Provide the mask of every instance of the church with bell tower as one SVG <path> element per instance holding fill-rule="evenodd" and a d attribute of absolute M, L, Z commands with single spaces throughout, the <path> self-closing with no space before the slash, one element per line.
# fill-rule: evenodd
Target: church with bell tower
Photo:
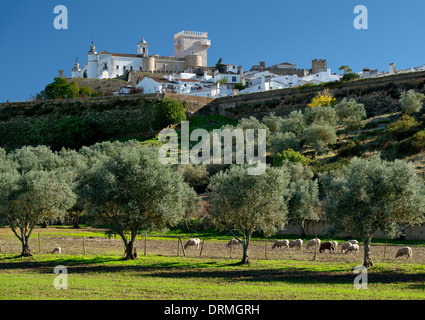
<path fill-rule="evenodd" d="M 88 58 L 83 68 L 81 69 L 77 59 L 71 72 L 71 78 L 107 79 L 111 79 L 124 76 L 129 72 L 134 71 L 145 73 L 153 73 L 170 74 L 175 73 L 190 72 L 199 67 L 207 67 L 207 50 L 211 44 L 211 41 L 207 39 L 208 35 L 206 32 L 188 31 L 182 31 L 174 35 L 174 55 L 166 56 L 161 56 L 158 54 L 149 54 L 149 43 L 143 38 L 137 45 L 137 54 L 118 53 L 114 53 L 106 51 L 97 52 L 93 41 L 87 54 Z"/>

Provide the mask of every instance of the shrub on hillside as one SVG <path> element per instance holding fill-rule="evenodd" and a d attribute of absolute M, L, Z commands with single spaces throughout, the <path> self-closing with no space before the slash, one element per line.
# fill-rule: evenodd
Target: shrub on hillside
<path fill-rule="evenodd" d="M 410 114 L 419 112 L 421 110 L 423 106 L 423 102 L 425 98 L 425 95 L 421 93 L 418 93 L 414 90 L 410 90 L 406 92 L 402 92 L 400 96 L 400 100 L 399 100 L 401 105 L 402 111 L 405 114 Z"/>
<path fill-rule="evenodd" d="M 94 126 L 86 121 L 78 117 L 73 117 L 62 121 L 57 128 L 56 134 L 53 145 L 54 148 L 59 149 L 63 147 L 68 148 L 74 149 L 78 149 L 84 146 L 90 145 L 95 142 L 96 135 Z"/>
<path fill-rule="evenodd" d="M 361 76 L 356 73 L 351 73 L 353 72 L 344 74 L 342 78 L 341 77 L 341 81 L 351 81 L 357 79 L 361 78 L 359 77 Z"/>
<path fill-rule="evenodd" d="M 177 124 L 181 122 L 186 120 L 185 110 L 183 104 L 173 99 L 169 98 L 165 98 L 156 104 L 154 111 L 154 117 L 153 126 L 155 130 L 160 130 L 167 127 L 171 125 Z"/>
<path fill-rule="evenodd" d="M 388 139 L 393 139 L 399 141 L 407 138 L 417 131 L 421 124 L 421 123 L 417 121 L 412 117 L 407 115 L 403 115 L 400 119 L 395 122 L 388 125 L 386 129 L 385 134 Z"/>
<path fill-rule="evenodd" d="M 305 117 L 307 125 L 314 123 L 320 125 L 325 125 L 327 124 L 331 126 L 335 126 L 336 125 L 338 121 L 338 117 L 335 108 L 331 106 L 324 106 L 322 107 L 310 108 L 306 109 L 305 113 Z"/>
<path fill-rule="evenodd" d="M 372 92 L 367 94 L 355 97 L 356 101 L 364 105 L 367 117 L 373 117 L 385 114 L 393 113 L 401 111 L 401 106 L 399 102 L 383 91 Z"/>
<path fill-rule="evenodd" d="M 282 123 L 281 126 L 281 131 L 284 132 L 293 132 L 297 137 L 301 137 L 302 133 L 306 126 L 306 120 L 304 115 L 302 111 L 300 110 L 296 110 L 298 111 L 292 111 L 289 115 L 284 118 Z"/>
<path fill-rule="evenodd" d="M 424 130 L 416 132 L 413 136 L 398 143 L 397 148 L 397 152 L 399 156 L 404 155 L 412 155 L 420 153 L 425 151 L 425 130 Z"/>
<path fill-rule="evenodd" d="M 298 152 L 291 149 L 286 149 L 288 150 L 283 150 L 282 153 L 278 153 L 274 156 L 273 160 L 273 164 L 276 166 L 280 166 L 287 160 L 292 163 L 300 163 L 304 165 L 305 165 L 309 164 L 310 160 Z"/>
<path fill-rule="evenodd" d="M 268 142 L 268 146 L 272 153 L 275 154 L 283 150 L 290 149 L 299 150 L 300 148 L 300 143 L 295 134 L 291 132 L 277 132 L 273 134 L 272 134 Z"/>
<path fill-rule="evenodd" d="M 345 147 L 341 148 L 338 152 L 338 156 L 341 157 L 348 157 L 361 156 L 362 154 L 362 149 L 361 145 L 357 144 L 354 142 L 349 142 Z"/>

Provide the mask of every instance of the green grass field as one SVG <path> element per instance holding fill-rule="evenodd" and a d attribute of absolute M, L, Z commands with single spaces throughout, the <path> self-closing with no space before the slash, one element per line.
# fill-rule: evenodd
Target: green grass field
<path fill-rule="evenodd" d="M 237 266 L 237 260 L 226 260 L 173 257 L 143 256 L 133 261 L 124 261 L 121 257 L 101 255 L 72 256 L 36 255 L 32 258 L 16 258 L 10 255 L 3 255 L 0 261 L 0 299 L 82 299 L 86 300 L 119 299 L 160 299 L 164 300 L 209 299 L 239 300 L 326 299 L 425 299 L 425 266 L 421 264 L 410 264 L 401 268 L 401 264 L 379 263 L 368 273 L 368 289 L 354 289 L 353 282 L 356 276 L 353 272 L 355 265 L 340 263 L 305 261 L 265 261 L 254 261 L 251 265 Z M 54 266 L 65 265 L 68 271 L 68 290 L 58 290 L 54 288 L 54 280 L 57 275 L 53 273 Z"/>
<path fill-rule="evenodd" d="M 389 241 L 386 258 L 384 260 L 382 240 L 375 240 L 372 249 L 375 266 L 368 270 L 368 289 L 355 289 L 353 282 L 357 275 L 353 272 L 355 267 L 362 264 L 362 251 L 357 255 L 347 255 L 337 250 L 336 254 L 324 253 L 318 254 L 317 261 L 313 261 L 313 252 L 304 249 L 300 251 L 271 250 L 272 240 L 267 243 L 267 259 L 264 255 L 265 241 L 258 234 L 253 240 L 250 250 L 251 265 L 239 265 L 241 248 L 233 248 L 233 258 L 229 258 L 229 249 L 224 247 L 230 237 L 210 230 L 196 234 L 186 233 L 176 230 L 163 234 L 152 234 L 148 235 L 147 256 L 143 252 L 143 236 L 137 241 L 139 257 L 133 261 L 123 260 L 123 241 L 105 238 L 104 230 L 87 227 L 75 230 L 68 226 L 52 227 L 45 229 L 37 227 L 30 241 L 34 256 L 30 258 L 19 258 L 20 243 L 7 227 L 0 228 L 0 300 L 51 300 L 125 300 L 194 300 L 275 300 L 298 299 L 330 300 L 413 299 L 418 300 L 425 299 L 425 254 L 424 241 Z M 196 249 L 187 250 L 186 257 L 176 255 L 176 235 L 186 239 L 197 236 L 206 240 L 202 258 Z M 64 265 L 68 272 L 68 290 L 56 290 L 53 281 L 58 275 L 54 273 L 54 267 Z M 396 249 L 405 244 L 413 246 L 414 260 L 394 259 Z M 61 245 L 63 253 L 59 255 L 49 253 L 57 245 Z M 82 254 L 82 235 L 86 240 L 86 254 Z"/>

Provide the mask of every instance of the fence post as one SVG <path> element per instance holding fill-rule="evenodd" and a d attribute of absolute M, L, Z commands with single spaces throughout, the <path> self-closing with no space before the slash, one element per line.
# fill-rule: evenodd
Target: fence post
<path fill-rule="evenodd" d="M 230 244 L 231 244 L 230 249 L 230 259 L 232 259 L 232 253 L 233 245 L 233 241 L 231 241 Z"/>
<path fill-rule="evenodd" d="M 265 259 L 267 259 L 267 238 L 265 238 L 265 248 L 264 246 L 265 252 Z"/>
<path fill-rule="evenodd" d="M 384 250 L 384 262 L 386 259 L 386 254 L 387 242 L 387 238 L 386 238 Z"/>
<path fill-rule="evenodd" d="M 200 254 L 199 256 L 201 257 L 203 250 L 204 243 L 205 239 L 203 239 L 201 247 Z"/>
<path fill-rule="evenodd" d="M 185 257 L 186 256 L 184 247 L 183 246 L 182 241 L 180 236 L 179 238 L 180 244 L 182 248 L 183 256 Z"/>
<path fill-rule="evenodd" d="M 83 250 L 84 256 L 86 253 L 85 242 L 85 238 L 83 235 Z"/>
<path fill-rule="evenodd" d="M 146 257 L 147 249 L 147 235 L 145 234 L 144 249 L 144 254 Z"/>
<path fill-rule="evenodd" d="M 180 238 L 179 236 L 177 243 L 177 257 L 179 257 L 180 245 Z"/>

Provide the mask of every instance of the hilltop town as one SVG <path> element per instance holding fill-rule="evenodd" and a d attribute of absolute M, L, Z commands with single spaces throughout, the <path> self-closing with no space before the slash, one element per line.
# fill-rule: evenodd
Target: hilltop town
<path fill-rule="evenodd" d="M 223 63 L 222 57 L 214 65 L 208 64 L 207 55 L 208 48 L 212 45 L 207 32 L 182 31 L 174 35 L 174 55 L 168 56 L 162 56 L 158 54 L 150 54 L 149 43 L 143 38 L 137 45 L 137 53 L 114 53 L 106 51 L 97 52 L 93 42 L 87 54 L 87 60 L 81 68 L 77 60 L 71 72 L 71 77 L 66 77 L 63 70 L 59 70 L 59 78 L 64 78 L 70 81 L 78 81 L 82 79 L 90 79 L 105 80 L 112 79 L 124 81 L 118 85 L 111 86 L 107 93 L 119 96 L 137 93 L 174 93 L 186 95 L 215 98 L 303 86 L 309 86 L 346 80 L 381 77 L 401 73 L 424 71 L 425 65 L 404 70 L 397 71 L 395 63 L 390 63 L 387 71 L 380 72 L 376 69 L 366 68 L 356 74 L 347 66 L 343 66 L 339 69 L 343 74 L 332 73 L 328 67 L 326 59 L 313 59 L 309 68 L 299 68 L 294 64 L 287 62 L 267 66 L 265 61 L 260 61 L 258 65 L 253 65 L 249 70 L 244 71 L 242 66 L 235 63 Z M 92 81 L 89 86 L 97 86 L 96 81 Z"/>

